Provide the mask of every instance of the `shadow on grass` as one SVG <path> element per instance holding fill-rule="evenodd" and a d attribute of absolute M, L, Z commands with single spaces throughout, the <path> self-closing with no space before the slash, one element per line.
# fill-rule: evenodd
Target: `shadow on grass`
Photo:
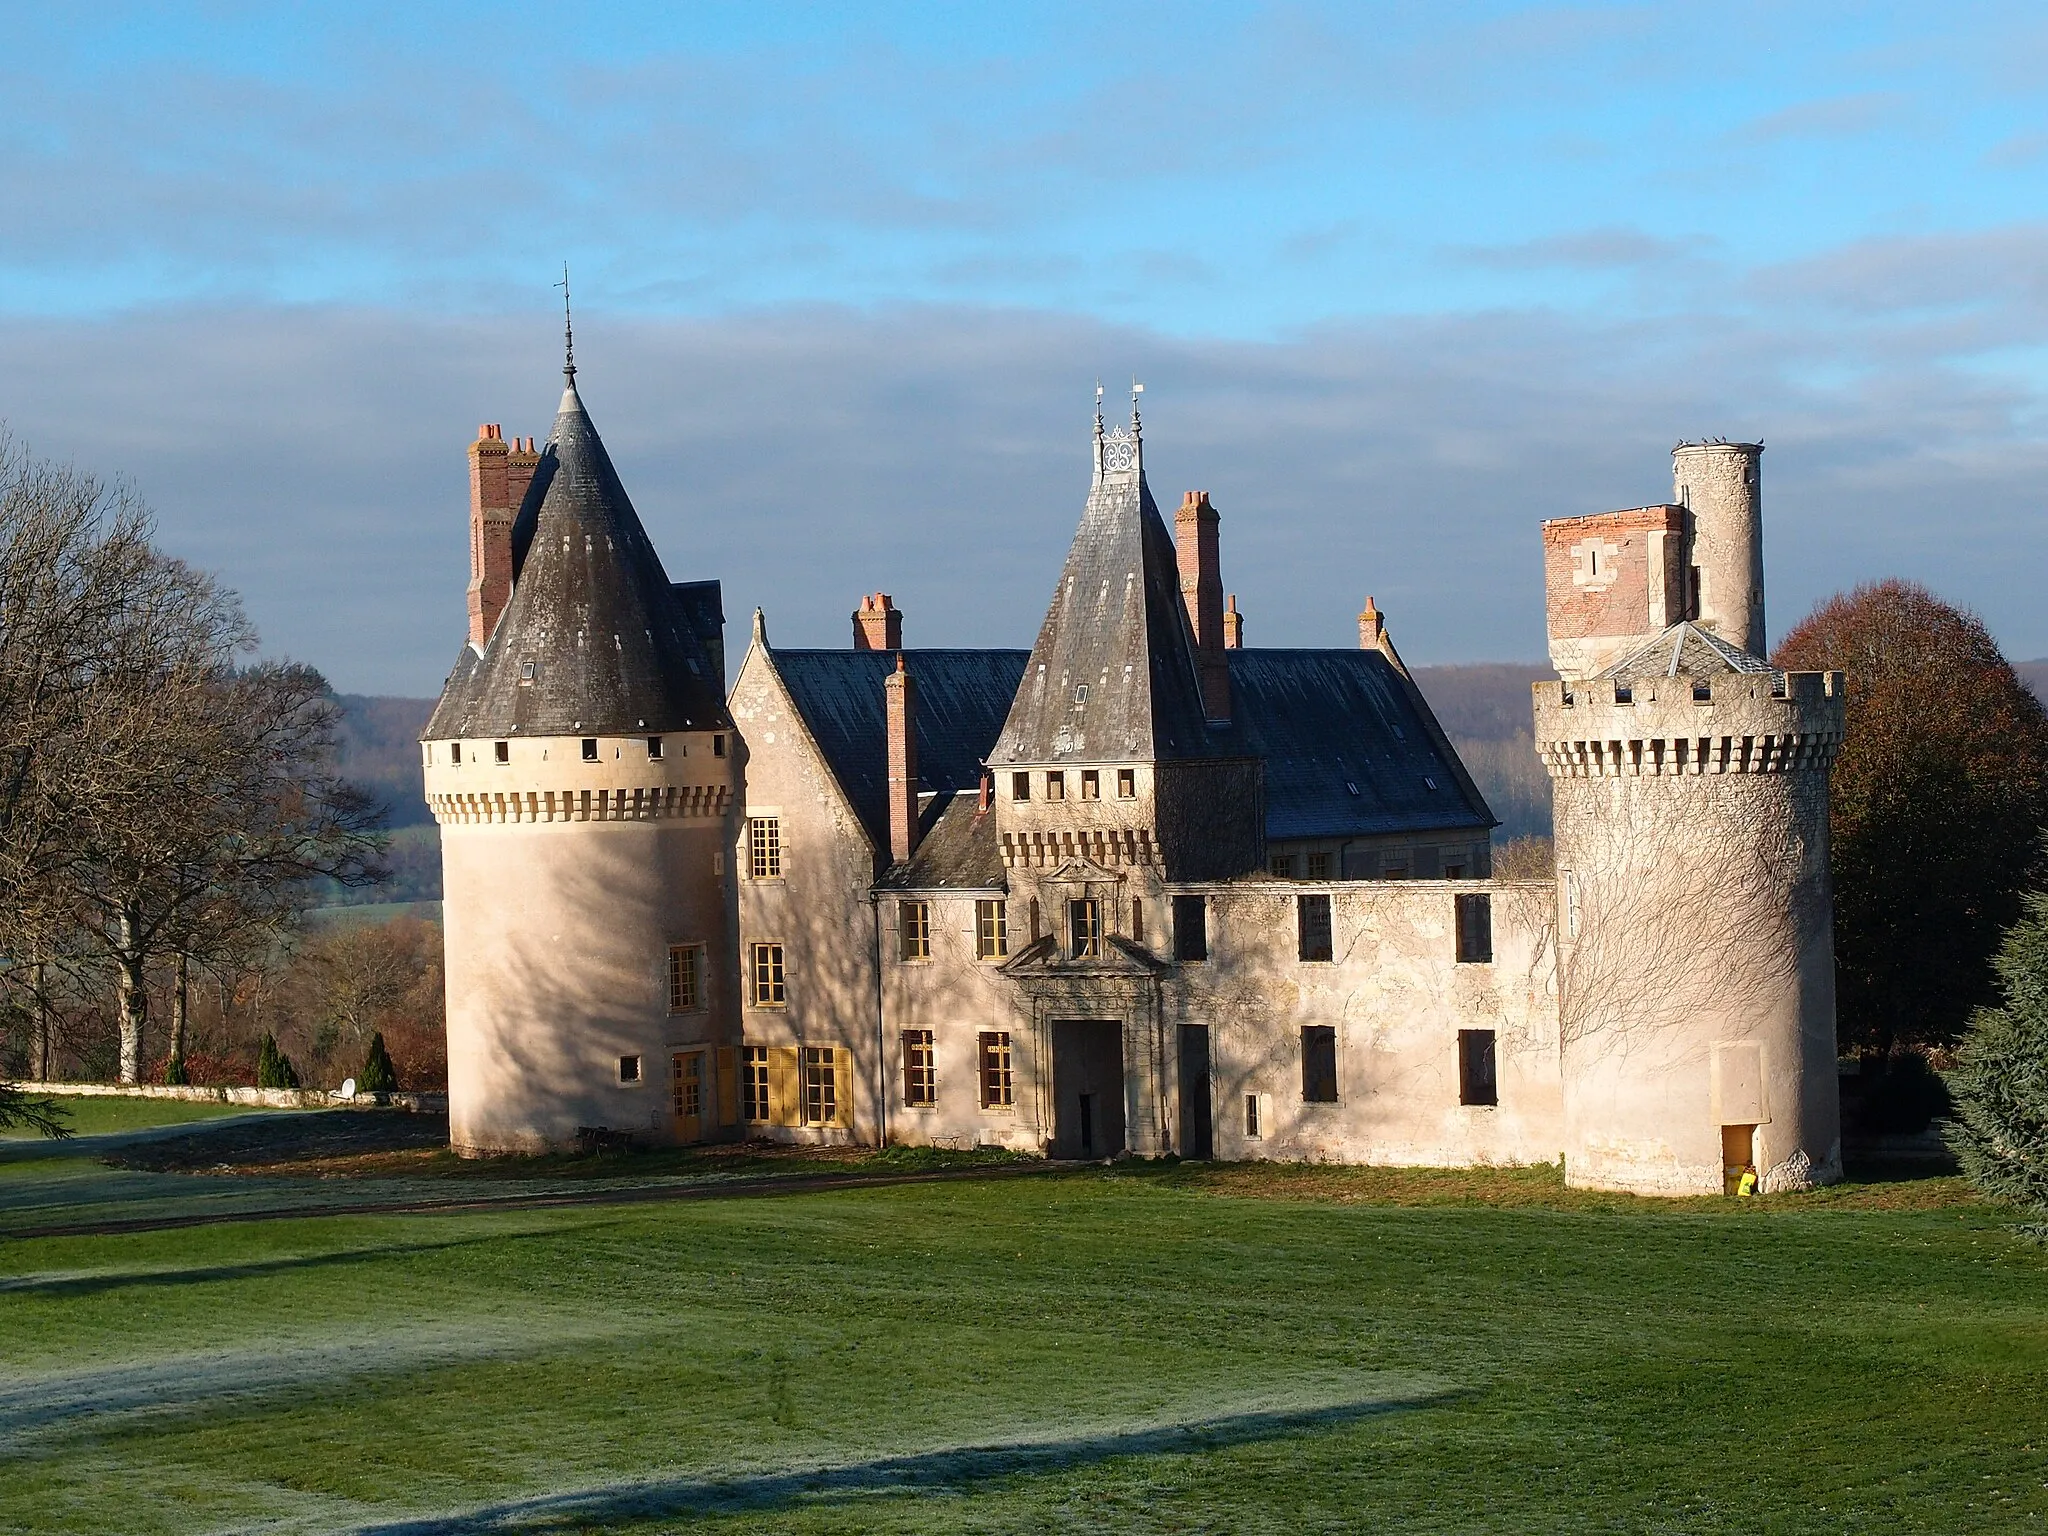
<path fill-rule="evenodd" d="M 34 1274 L 0 1277 L 0 1295 L 24 1295 L 51 1298 L 86 1297 L 125 1290 L 196 1285 L 262 1277 L 292 1271 L 339 1267 L 396 1256 L 435 1252 L 508 1241 L 503 1233 L 438 1242 L 389 1244 L 233 1264 L 87 1274 Z"/>
<path fill-rule="evenodd" d="M 621 1521 L 781 1509 L 933 1488 L 965 1488 L 995 1479 L 1050 1473 L 1125 1457 L 1199 1453 L 1339 1427 L 1383 1416 L 1445 1405 L 1466 1394 L 1446 1387 L 1407 1395 L 1374 1396 L 1315 1407 L 1261 1409 L 1183 1423 L 981 1446 L 951 1447 L 928 1452 L 786 1470 L 641 1481 L 509 1501 L 459 1513 L 354 1527 L 354 1536 L 448 1536 L 468 1532 L 520 1532 L 535 1536 L 602 1528 Z"/>

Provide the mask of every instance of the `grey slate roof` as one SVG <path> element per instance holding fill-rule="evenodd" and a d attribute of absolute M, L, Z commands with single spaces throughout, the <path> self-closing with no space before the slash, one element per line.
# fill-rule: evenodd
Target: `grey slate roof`
<path fill-rule="evenodd" d="M 880 888 L 918 890 L 1003 890 L 1007 883 L 996 833 L 993 808 L 983 811 L 975 790 L 963 789 L 938 795 L 922 816 L 923 834 L 909 862 L 889 868 L 876 883 Z"/>
<path fill-rule="evenodd" d="M 1752 655 L 1714 633 L 1690 621 L 1681 621 L 1611 665 L 1601 675 L 1624 683 L 1654 677 L 1696 676 L 1732 673 L 1758 675 L 1774 671 L 1768 661 Z"/>
<path fill-rule="evenodd" d="M 1134 411 L 1131 426 L 1106 432 L 1098 414 L 1094 431 L 1094 476 L 1086 507 L 1033 651 L 1029 671 L 1004 724 L 994 760 L 1003 763 L 1152 761 L 1236 753 L 1228 732 L 1212 733 L 1206 727 L 1192 635 L 1181 599 L 1175 549 L 1144 478 L 1141 424 Z"/>
<path fill-rule="evenodd" d="M 1497 821 L 1439 730 L 1420 693 L 1379 650 L 1240 649 L 1228 652 L 1235 722 L 1245 751 L 1263 758 L 1268 840 L 1491 828 Z"/>
<path fill-rule="evenodd" d="M 720 603 L 715 582 L 672 587 L 576 390 L 571 370 L 554 427 L 513 528 L 514 585 L 510 599 L 480 657 L 464 647 L 422 738 L 647 733 L 731 728 L 723 697 L 722 642 L 712 647 Z"/>
<path fill-rule="evenodd" d="M 879 849 L 888 846 L 885 678 L 896 669 L 896 652 L 841 650 L 771 650 L 767 654 L 854 809 Z M 925 810 L 928 827 L 952 791 L 965 791 L 970 803 L 978 794 L 983 760 L 992 746 L 1023 675 L 1027 653 L 1014 650 L 908 650 L 902 653 L 916 689 L 916 724 L 921 787 L 938 793 L 938 801 Z"/>

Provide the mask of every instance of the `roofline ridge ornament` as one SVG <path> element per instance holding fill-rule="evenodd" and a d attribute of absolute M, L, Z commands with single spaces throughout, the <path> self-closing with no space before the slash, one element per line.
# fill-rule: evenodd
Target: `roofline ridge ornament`
<path fill-rule="evenodd" d="M 573 358 L 573 327 L 569 278 L 569 265 L 565 260 L 563 269 L 564 275 L 561 281 L 553 286 L 560 286 L 564 292 L 565 354 L 564 377 L 572 387 L 577 370 Z"/>

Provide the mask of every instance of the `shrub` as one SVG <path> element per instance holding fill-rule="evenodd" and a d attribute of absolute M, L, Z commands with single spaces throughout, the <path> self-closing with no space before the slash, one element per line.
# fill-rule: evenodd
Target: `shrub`
<path fill-rule="evenodd" d="M 183 1054 L 179 1053 L 171 1056 L 165 1066 L 162 1079 L 166 1086 L 184 1086 L 190 1083 L 186 1062 Z"/>
<path fill-rule="evenodd" d="M 301 1085 L 298 1075 L 289 1057 L 279 1050 L 274 1035 L 266 1032 L 258 1057 L 257 1084 L 258 1088 L 285 1089 L 298 1089 Z"/>
<path fill-rule="evenodd" d="M 1945 1129 L 1951 1147 L 1971 1181 L 1987 1195 L 2048 1215 L 2048 890 L 2028 894 L 2023 917 L 2007 933 L 1993 963 L 2003 1001 L 1972 1016 L 1948 1082 L 1958 1113 Z"/>
<path fill-rule="evenodd" d="M 396 1072 L 381 1032 L 373 1032 L 366 1059 L 357 1079 L 359 1092 L 381 1094 L 396 1091 L 399 1085 Z"/>

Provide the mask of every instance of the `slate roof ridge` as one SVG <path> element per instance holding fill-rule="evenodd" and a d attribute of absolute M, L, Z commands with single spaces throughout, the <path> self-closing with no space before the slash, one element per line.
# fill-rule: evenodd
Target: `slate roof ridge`
<path fill-rule="evenodd" d="M 1622 656 L 1598 675 L 1618 679 L 1724 672 L 1746 675 L 1760 675 L 1777 672 L 1768 660 L 1753 655 L 1693 620 L 1681 620 Z"/>

